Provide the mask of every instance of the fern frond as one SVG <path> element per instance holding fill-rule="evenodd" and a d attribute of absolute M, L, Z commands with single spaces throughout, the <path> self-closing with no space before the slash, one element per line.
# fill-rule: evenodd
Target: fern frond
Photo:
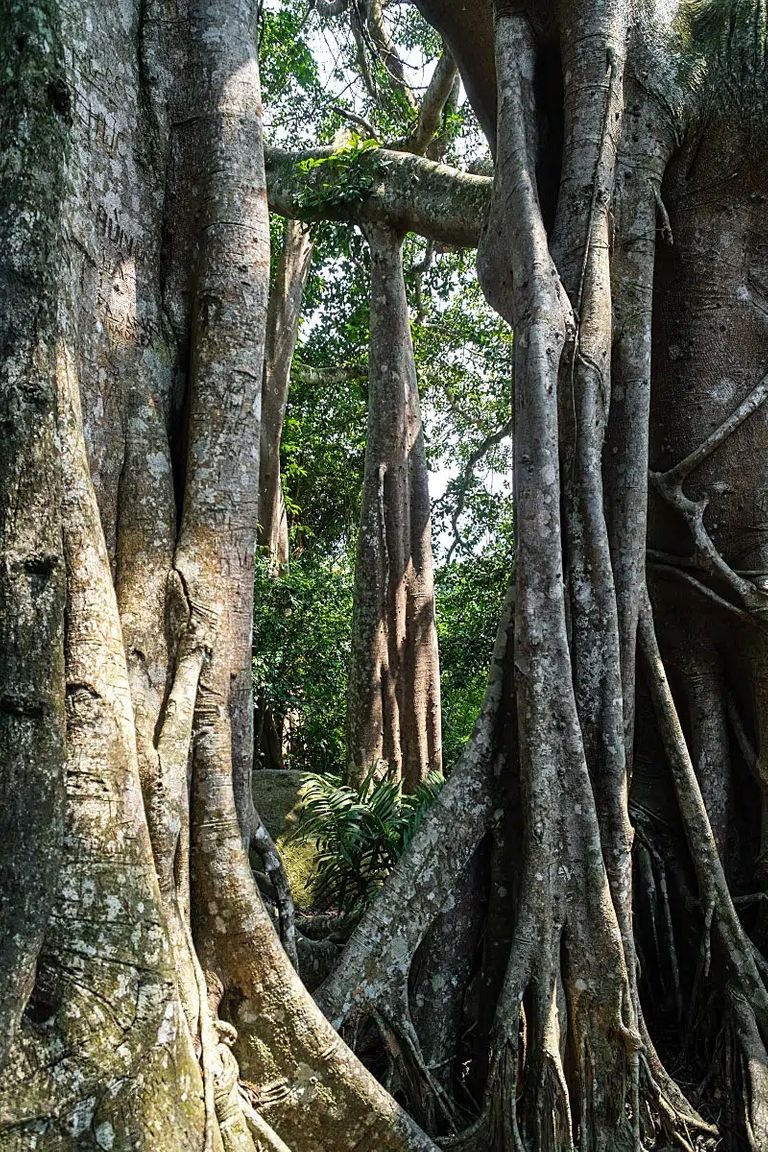
<path fill-rule="evenodd" d="M 400 786 L 387 771 L 382 779 L 378 764 L 357 789 L 349 787 L 339 777 L 309 776 L 303 788 L 299 823 L 293 837 L 317 844 L 316 868 L 312 886 L 315 902 L 319 908 L 335 908 L 347 914 L 359 911 L 372 900 L 413 836 L 429 806 L 434 802 L 443 784 L 442 775 L 434 772 L 409 796 L 404 797 Z"/>

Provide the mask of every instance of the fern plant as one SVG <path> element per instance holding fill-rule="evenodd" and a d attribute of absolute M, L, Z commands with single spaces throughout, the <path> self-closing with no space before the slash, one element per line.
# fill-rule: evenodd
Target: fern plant
<path fill-rule="evenodd" d="M 399 785 L 389 778 L 375 782 L 371 773 L 357 790 L 345 784 L 339 776 L 310 775 L 303 789 L 299 823 L 295 837 L 316 843 L 318 851 L 312 889 L 316 907 L 321 910 L 335 909 L 346 915 L 360 911 L 374 896 L 414 835 L 425 813 L 437 797 L 444 782 L 441 774 L 433 772 L 412 794 L 404 796 Z"/>

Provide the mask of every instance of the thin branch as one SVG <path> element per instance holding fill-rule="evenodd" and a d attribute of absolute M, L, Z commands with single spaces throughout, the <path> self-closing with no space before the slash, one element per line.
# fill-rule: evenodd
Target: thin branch
<path fill-rule="evenodd" d="M 332 104 L 331 110 L 352 123 L 363 129 L 368 139 L 376 139 L 376 132 L 372 125 L 363 117 L 339 104 Z"/>
<path fill-rule="evenodd" d="M 762 623 L 751 614 L 718 594 L 712 589 L 679 567 L 670 564 L 650 563 L 649 568 L 654 571 L 676 576 L 691 586 L 701 595 L 705 597 L 720 607 L 734 614 L 743 621 L 752 625 Z"/>
<path fill-rule="evenodd" d="M 355 43 L 357 64 L 366 90 L 373 101 L 378 104 L 378 92 L 374 77 L 370 69 L 366 52 L 364 26 L 355 4 L 353 4 L 350 16 L 350 26 Z"/>
<path fill-rule="evenodd" d="M 662 473 L 650 471 L 650 478 L 656 489 L 682 516 L 690 528 L 694 543 L 694 559 L 699 567 L 711 574 L 720 577 L 732 590 L 750 614 L 759 619 L 768 616 L 768 595 L 752 582 L 738 575 L 721 556 L 704 525 L 704 516 L 708 503 L 707 498 L 696 501 L 689 499 L 683 491 L 683 483 L 693 470 L 712 454 L 743 422 L 763 404 L 768 395 L 768 373 L 731 415 L 697 448 L 674 467 Z"/>
<path fill-rule="evenodd" d="M 423 275 L 431 268 L 435 253 L 435 243 L 430 240 L 427 245 L 422 261 L 412 267 L 410 273 L 413 277 L 416 300 L 416 319 L 419 325 L 423 325 L 426 317 L 423 296 Z"/>
<path fill-rule="evenodd" d="M 458 520 L 464 509 L 468 487 L 476 466 L 489 450 L 511 434 L 512 428 L 512 419 L 494 433 L 489 435 L 471 454 L 464 469 L 459 486 L 459 494 L 456 506 L 451 518 L 451 526 L 453 534 L 453 540 L 446 556 L 446 564 L 450 563 L 453 554 L 460 540 L 460 535 L 458 531 Z"/>
<path fill-rule="evenodd" d="M 406 144 L 407 149 L 417 154 L 423 155 L 440 127 L 444 109 L 453 91 L 458 74 L 457 66 L 450 52 L 446 48 L 437 62 L 428 86 L 421 102 L 417 126 Z"/>
<path fill-rule="evenodd" d="M 681 483 L 706 459 L 754 412 L 762 406 L 768 396 L 768 373 L 728 418 L 693 451 L 678 464 L 660 475 L 669 484 Z"/>
<path fill-rule="evenodd" d="M 413 112 L 417 111 L 417 103 L 412 90 L 405 76 L 405 66 L 389 33 L 384 20 L 381 0 L 366 0 L 365 7 L 367 28 L 380 60 L 387 72 Z"/>
<path fill-rule="evenodd" d="M 356 364 L 342 365 L 338 367 L 318 368 L 294 359 L 293 368 L 293 375 L 297 378 L 312 386 L 323 387 L 366 378 L 368 371 L 367 362 L 361 362 Z"/>
<path fill-rule="evenodd" d="M 662 198 L 660 190 L 657 184 L 653 183 L 652 187 L 658 215 L 661 222 L 661 231 L 664 241 L 671 246 L 674 244 L 674 239 L 669 216 L 665 205 Z"/>

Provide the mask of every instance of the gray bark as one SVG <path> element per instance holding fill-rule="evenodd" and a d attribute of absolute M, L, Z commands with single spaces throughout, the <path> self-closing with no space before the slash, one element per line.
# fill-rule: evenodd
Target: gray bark
<path fill-rule="evenodd" d="M 3 910 L 19 929 L 3 942 L 2 1026 L 7 1059 L 0 1076 L 0 1146 L 3 1150 L 107 1148 L 177 1152 L 253 1152 L 255 1147 L 328 1148 L 327 1116 L 339 1114 L 333 1143 L 343 1150 L 365 1138 L 394 1152 L 434 1148 L 333 1034 L 296 975 L 259 898 L 246 853 L 252 838 L 274 864 L 252 806 L 251 626 L 258 492 L 259 426 L 269 257 L 254 6 L 247 0 L 191 4 L 173 15 L 131 0 L 120 7 L 64 1 L 13 8 L 2 109 L 4 138 L 0 215 L 3 301 L 0 401 L 5 443 L 0 466 L 0 627 L 4 642 L 0 743 L 3 789 L 14 788 L 25 822 L 4 830 L 19 859 L 2 852 Z M 276 1073 L 282 1082 L 279 1106 L 269 1094 Z M 242 1074 L 250 1080 L 250 1100 L 237 1087 Z M 319 1093 L 328 1114 L 311 1105 Z"/>
<path fill-rule="evenodd" d="M 64 84 L 60 25 L 55 5 L 41 4 L 9 12 L 0 47 L 0 72 L 6 78 L 0 100 L 0 298 L 0 598 L 0 840 L 4 846 L 0 858 L 0 1064 L 2 1068 L 34 982 L 36 960 L 54 896 L 62 850 L 62 806 L 64 786 L 64 683 L 63 640 L 65 581 L 61 533 L 60 483 L 57 462 L 55 385 L 58 325 L 53 287 L 60 272 L 61 198 L 65 170 L 68 106 Z"/>
<path fill-rule="evenodd" d="M 280 473 L 280 444 L 288 397 L 292 361 L 297 339 L 302 296 L 308 275 L 314 246 L 308 228 L 289 218 L 285 223 L 285 233 L 267 313 L 267 318 L 259 466 L 259 543 L 267 548 L 273 570 L 277 572 L 288 563 L 288 526 Z"/>
<path fill-rule="evenodd" d="M 388 773 L 410 792 L 433 770 L 442 770 L 439 665 L 434 610 L 434 590 L 428 474 L 401 256 L 402 238 L 387 228 L 368 225 L 365 230 L 371 254 L 371 302 L 368 417 L 364 482 L 356 564 L 348 712 L 349 779 L 356 783 Z"/>
<path fill-rule="evenodd" d="M 411 154 L 384 149 L 370 154 L 372 159 L 378 156 L 389 165 L 374 183 L 369 194 L 358 204 L 335 209 L 331 205 L 314 214 L 301 206 L 301 192 L 309 177 L 296 168 L 301 160 L 326 158 L 334 152 L 334 148 L 320 148 L 299 152 L 293 152 L 267 148 L 265 158 L 270 209 L 284 216 L 310 219 L 321 218 L 352 220 L 362 225 L 369 222 L 383 224 L 402 234 L 412 231 L 447 244 L 475 247 L 488 210 L 492 181 L 488 177 L 472 175 Z"/>

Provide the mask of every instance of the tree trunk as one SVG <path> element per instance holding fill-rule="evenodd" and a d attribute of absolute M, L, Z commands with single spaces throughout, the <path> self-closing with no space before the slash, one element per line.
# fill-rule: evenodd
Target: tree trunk
<path fill-rule="evenodd" d="M 273 849 L 253 809 L 251 662 L 253 559 L 257 528 L 259 429 L 269 256 L 254 5 L 247 0 L 173 8 L 42 1 L 14 8 L 3 28 L 3 182 L 0 191 L 4 308 L 0 399 L 5 439 L 0 475 L 0 627 L 4 641 L 0 728 L 4 833 L 2 915 L 14 924 L 3 941 L 0 1145 L 4 1150 L 108 1148 L 153 1152 L 353 1149 L 364 1142 L 396 1152 L 434 1147 L 346 1049 L 302 986 L 261 903 L 246 854 L 251 842 L 276 874 Z M 291 947 L 290 903 L 284 891 L 279 913 L 286 947 Z"/>
<path fill-rule="evenodd" d="M 159 10 L 144 4 L 38 0 L 7 12 L 2 46 L 0 237 L 1 328 L 0 607 L 1 927 L 0 1148 L 235 1151 L 434 1150 L 435 1146 L 353 1056 L 330 1026 L 376 1019 L 391 1085 L 446 1146 L 488 1152 L 599 1152 L 720 1139 L 665 1072 L 651 1036 L 682 1064 L 729 1149 L 768 1147 L 768 962 L 766 958 L 766 621 L 762 456 L 767 425 L 764 90 L 745 64 L 746 92 L 716 92 L 723 54 L 740 44 L 734 9 L 693 70 L 689 97 L 663 25 L 633 24 L 617 0 L 476 9 L 447 0 L 423 1 L 445 34 L 486 124 L 498 105 L 493 201 L 478 260 L 484 291 L 514 327 L 516 562 L 482 712 L 461 761 L 331 975 L 312 1002 L 286 955 L 293 943 L 290 899 L 279 895 L 280 944 L 247 865 L 250 845 L 282 876 L 251 799 L 250 627 L 268 246 L 253 5 L 243 0 Z M 355 701 L 390 709 L 420 774 L 438 752 L 439 716 L 415 704 L 400 673 L 431 691 L 438 671 L 433 640 L 407 660 L 409 612 L 434 638 L 426 478 L 398 238 L 409 221 L 455 243 L 475 238 L 488 184 L 394 152 L 379 187 L 355 210 L 372 247 L 371 429 L 358 581 L 377 595 L 358 601 Z M 295 157 L 275 164 L 277 196 L 295 196 Z M 386 758 L 408 778 L 407 755 L 391 733 Z M 430 987 L 448 1002 L 443 1022 L 430 1015 Z M 642 579 L 647 527 L 652 604 Z"/>
<path fill-rule="evenodd" d="M 61 32 L 53 4 L 9 14 L 0 46 L 0 68 L 5 79 L 0 107 L 0 348 L 0 660 L 0 836 L 4 849 L 0 856 L 0 1070 L 3 1065 L 34 983 L 36 957 L 52 907 L 62 850 L 64 773 L 64 669 L 63 630 L 66 593 L 61 533 L 60 479 L 57 461 L 55 376 L 57 325 L 54 288 L 60 271 L 61 200 L 65 169 L 67 104 L 63 76 Z"/>
<path fill-rule="evenodd" d="M 439 665 L 434 610 L 434 591 L 428 475 L 402 265 L 402 238 L 386 226 L 368 225 L 364 229 L 371 253 L 371 301 L 368 421 L 364 483 L 356 565 L 348 717 L 349 779 L 358 785 L 371 774 L 401 780 L 406 791 L 413 791 L 432 769 L 442 770 Z"/>
<path fill-rule="evenodd" d="M 719 59 L 712 48 L 710 88 L 688 100 L 664 25 L 627 27 L 624 6 L 600 0 L 586 5 L 495 5 L 497 124 L 494 197 L 477 258 L 480 279 L 493 306 L 515 327 L 515 486 L 516 532 L 514 670 L 500 692 L 496 760 L 464 759 L 450 782 L 450 801 L 459 847 L 457 871 L 438 859 L 434 836 L 446 812 L 436 806 L 317 998 L 338 1023 L 366 1012 L 384 1020 L 411 1064 L 405 1090 L 420 1115 L 431 1090 L 435 1126 L 467 1104 L 462 1068 L 468 1048 L 454 1047 L 454 1078 L 434 1077 L 422 1056 L 433 1031 L 420 1003 L 418 1033 L 403 988 L 420 944 L 448 895 L 460 892 L 459 869 L 489 827 L 495 844 L 482 960 L 466 984 L 467 1030 L 480 1040 L 471 1077 L 474 1120 L 449 1146 L 506 1151 L 630 1148 L 716 1136 L 664 1070 L 645 1019 L 675 1060 L 680 1056 L 668 1026 L 670 1007 L 688 1020 L 680 1046 L 700 1070 L 702 1104 L 709 1115 L 713 1080 L 728 1105 L 722 1132 L 727 1148 L 765 1147 L 768 1002 L 763 897 L 766 774 L 763 765 L 765 587 L 759 466 L 765 428 L 764 267 L 765 140 L 758 83 L 738 102 L 717 93 Z M 450 0 L 427 7 L 464 71 L 477 67 L 475 47 L 455 32 L 471 18 Z M 490 788 L 492 763 L 501 764 L 507 787 L 494 795 L 502 822 L 480 816 L 478 771 Z M 562 137 L 556 193 L 540 184 L 554 168 L 540 149 Z M 643 578 L 648 523 L 653 597 L 664 663 Z M 736 9 L 723 23 L 723 52 L 740 43 Z M 480 115 L 489 115 L 487 77 L 473 77 Z M 478 981 L 495 1007 L 495 1025 L 488 1029 L 489 1005 L 474 1000 Z M 674 108 L 683 109 L 690 132 L 683 147 Z M 519 814 L 523 834 L 517 852 L 507 848 Z M 661 981 L 664 1006 L 640 998 Z M 643 661 L 636 708 L 638 624 Z M 654 495 L 647 516 L 649 442 Z M 556 71 L 563 76 L 562 106 L 555 107 Z M 642 897 L 633 898 L 633 854 Z"/>
<path fill-rule="evenodd" d="M 286 219 L 285 232 L 268 309 L 267 318 L 259 464 L 259 543 L 267 549 L 272 567 L 278 573 L 288 562 L 288 526 L 280 473 L 280 444 L 287 403 L 292 361 L 297 339 L 302 296 L 309 272 L 314 244 L 307 226 L 296 220 Z"/>

